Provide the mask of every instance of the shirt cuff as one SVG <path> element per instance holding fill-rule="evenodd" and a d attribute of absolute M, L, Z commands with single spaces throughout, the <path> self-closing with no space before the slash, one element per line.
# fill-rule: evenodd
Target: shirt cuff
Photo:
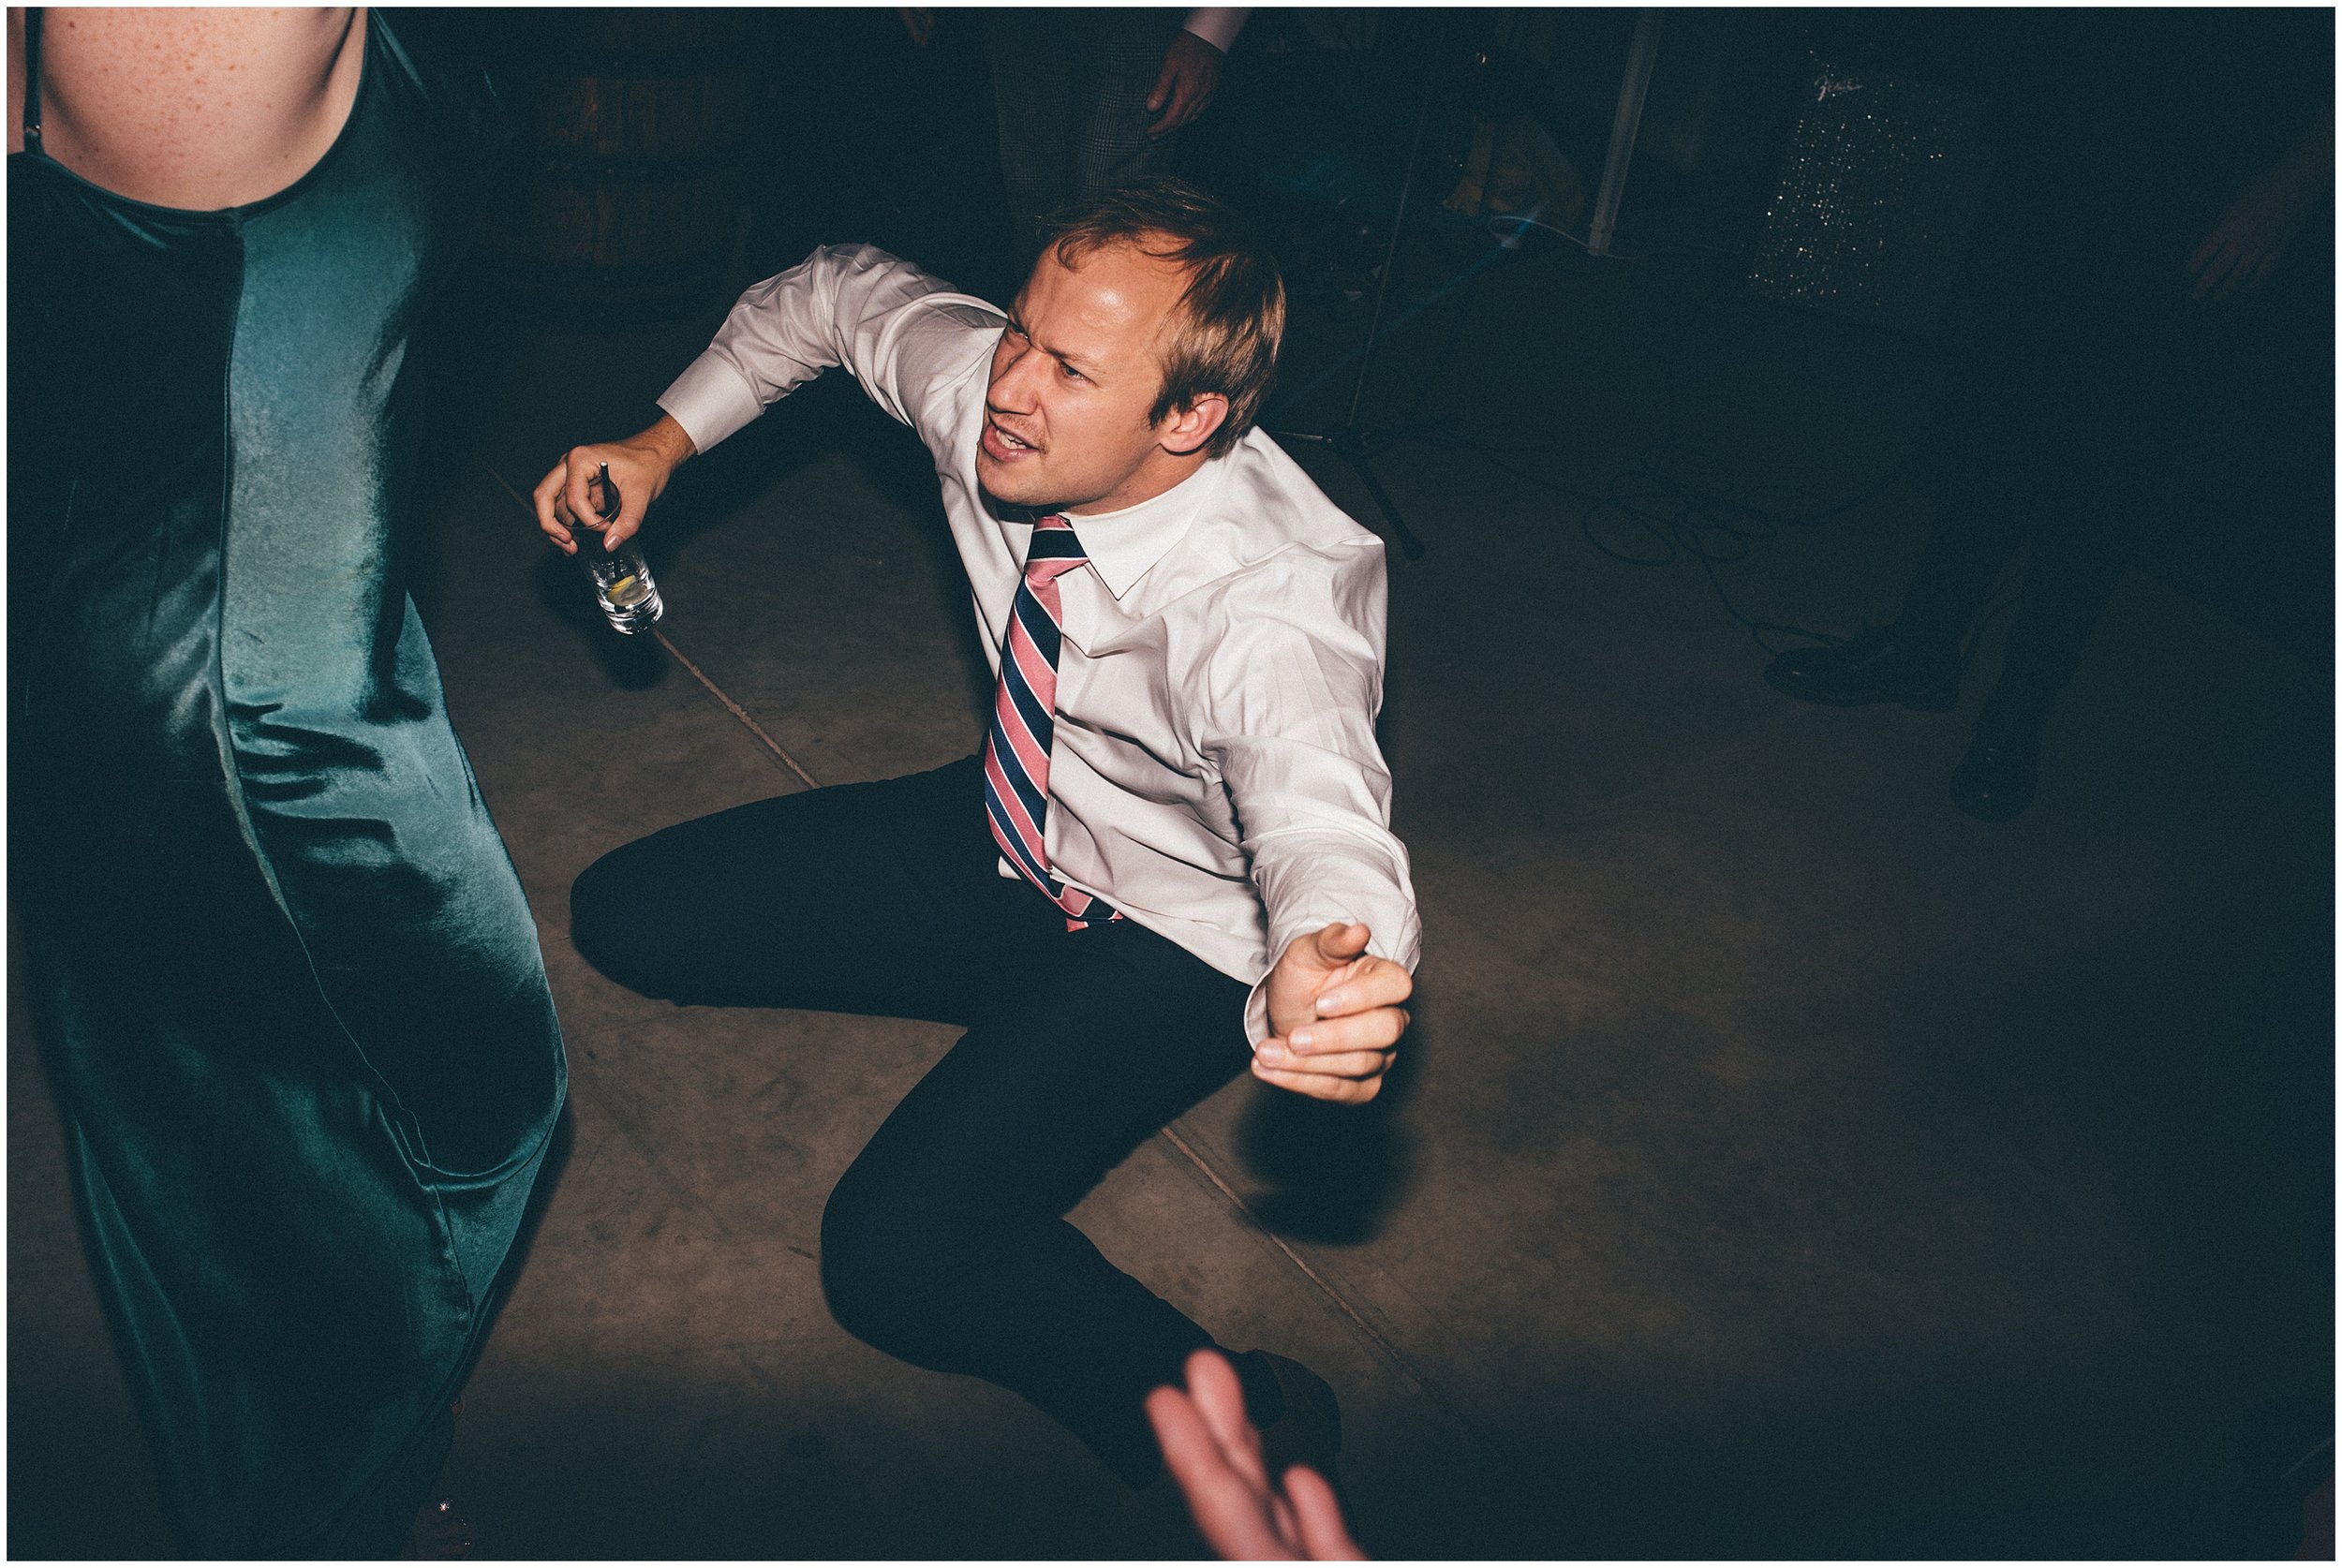
<path fill-rule="evenodd" d="M 699 454 L 759 418 L 764 408 L 753 387 L 732 362 L 712 348 L 703 352 L 656 401 L 682 427 Z"/>
<path fill-rule="evenodd" d="M 1182 24 L 1183 29 L 1225 53 L 1231 50 L 1233 43 L 1248 19 L 1250 7 L 1196 7 L 1189 11 Z"/>
<path fill-rule="evenodd" d="M 1265 975 L 1252 989 L 1244 1009 L 1244 1026 L 1249 1045 L 1256 1052 L 1263 1042 L 1271 1036 L 1266 993 L 1267 979 Z"/>

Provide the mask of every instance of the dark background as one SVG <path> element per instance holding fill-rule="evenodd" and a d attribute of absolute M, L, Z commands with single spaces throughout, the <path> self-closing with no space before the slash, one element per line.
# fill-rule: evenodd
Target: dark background
<path fill-rule="evenodd" d="M 452 361 L 480 351 L 498 326 L 684 319 L 825 244 L 870 241 L 997 302 L 1022 282 L 1007 228 L 980 9 L 942 9 L 928 47 L 913 48 L 892 8 L 552 9 L 407 12 L 446 47 L 488 62 L 511 109 L 511 136 L 469 299 L 482 314 L 450 316 Z M 1821 66 L 1946 101 L 1971 129 L 1975 187 L 1964 201 L 1888 203 L 1846 215 L 1887 274 L 1932 266 L 1950 279 L 1916 312 L 1867 308 L 1850 274 L 1834 315 L 1909 341 L 1935 366 L 1993 322 L 1994 302 L 2013 289 L 2083 291 L 2110 263 L 2074 235 L 2086 228 L 2130 237 L 2182 293 L 2177 266 L 2228 200 L 2331 105 L 2331 18 L 2322 10 L 1685 9 L 1666 11 L 1615 249 L 1697 251 L 1740 267 L 1735 291 L 1764 295 L 1760 249 L 1793 170 L 1790 141 Z M 1310 343 L 1297 342 L 1267 424 L 1325 426 L 1331 409 L 1297 407 L 1296 389 L 1341 390 L 1373 296 L 1418 110 L 1426 131 L 1390 309 L 1468 310 L 1495 247 L 1488 223 L 1441 206 L 1466 169 L 1475 122 L 1534 121 L 1578 172 L 1589 205 L 1600 180 L 1634 10 L 1632 9 L 1258 10 L 1238 40 L 1215 105 L 1184 134 L 1179 170 L 1259 221 L 1285 266 L 1300 339 L 1321 332 L 1343 365 L 1327 381 L 1310 376 Z M 2306 658 L 2331 648 L 2332 225 L 2308 224 L 2276 287 L 2215 318 L 2234 340 L 2230 386 L 2206 391 L 2197 421 L 2220 463 L 2212 486 L 2259 488 L 2275 505 L 2219 507 L 2199 472 L 2133 530 L 2141 567 Z M 697 75 L 721 90 L 629 119 L 609 78 Z M 574 200 L 596 185 L 604 203 L 641 207 L 652 237 L 617 235 Z M 599 160 L 560 122 L 595 105 L 594 78 L 605 125 Z M 1913 422 L 1910 461 L 1928 462 L 1936 404 Z M 647 302 L 609 282 L 639 272 L 660 280 Z M 604 233 L 598 266 L 578 261 L 586 229 Z M 2022 282 L 2004 277 L 2010 248 L 2026 257 Z M 1526 249 L 1567 244 L 1538 231 Z"/>

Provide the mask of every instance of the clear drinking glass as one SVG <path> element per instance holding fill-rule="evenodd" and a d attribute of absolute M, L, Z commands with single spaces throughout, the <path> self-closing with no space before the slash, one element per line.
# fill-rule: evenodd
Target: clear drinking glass
<path fill-rule="evenodd" d="M 631 538 L 614 552 L 604 549 L 599 533 L 590 523 L 575 536 L 579 557 L 591 580 L 600 608 L 614 629 L 628 636 L 648 629 L 661 618 L 664 607 L 638 544 Z M 620 493 L 603 463 L 596 482 L 600 488 L 600 523 L 605 529 L 620 511 Z"/>

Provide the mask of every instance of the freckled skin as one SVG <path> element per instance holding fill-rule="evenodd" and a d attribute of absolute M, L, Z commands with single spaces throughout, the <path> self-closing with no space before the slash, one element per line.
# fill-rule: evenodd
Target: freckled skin
<path fill-rule="evenodd" d="M 45 151 L 75 172 L 117 194 L 163 206 L 207 210 L 259 201 L 293 183 L 326 153 L 348 115 L 361 76 L 364 36 L 363 8 L 63 8 L 50 9 L 43 28 L 41 118 Z M 24 83 L 22 8 L 8 7 L 8 146 L 21 150 Z"/>

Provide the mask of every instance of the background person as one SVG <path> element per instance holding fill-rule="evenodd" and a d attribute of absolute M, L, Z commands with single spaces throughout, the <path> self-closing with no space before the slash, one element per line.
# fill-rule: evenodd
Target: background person
<path fill-rule="evenodd" d="M 413 481 L 405 348 L 421 308 L 452 264 L 454 223 L 483 141 L 477 85 L 425 67 L 379 11 L 81 8 L 9 13 L 10 545 L 18 608 L 10 622 L 11 879 L 94 1280 L 157 1456 L 164 1501 L 189 1553 L 209 1558 L 392 1556 L 427 1497 L 451 1441 L 451 1406 L 481 1349 L 566 1087 L 561 1048 L 529 910 L 444 712 L 437 667 L 402 579 Z"/>
<path fill-rule="evenodd" d="M 995 8 L 983 13 L 984 37 L 998 119 L 1000 153 L 1016 266 L 1029 267 L 1039 253 L 1045 222 L 1058 208 L 1146 175 L 1175 171 L 1181 131 L 1206 111 L 1216 95 L 1224 60 L 1250 14 L 1250 7 L 1196 7 L 1185 11 L 1144 7 Z M 935 25 L 933 7 L 901 11 L 913 42 L 925 48 Z"/>
<path fill-rule="evenodd" d="M 1932 712 L 1955 706 L 1969 643 L 2000 571 L 2030 542 L 2002 666 L 1949 788 L 1958 807 L 1986 821 L 2008 821 L 2035 799 L 2044 729 L 2124 571 L 2159 522 L 2182 508 L 2259 502 L 2332 516 L 2332 266 L 2312 218 L 2332 209 L 2334 107 L 2323 56 L 2304 59 L 2309 12 L 2133 12 L 2112 37 L 2083 12 L 1979 12 L 1955 32 L 1975 61 L 1935 64 L 1991 91 L 1999 136 L 1994 221 L 1974 250 L 1943 411 L 1921 441 L 1923 481 L 1937 497 L 1937 516 L 1894 622 L 1837 645 L 1784 653 L 1764 677 L 1792 698 L 1835 705 L 1891 702 Z M 2261 493 L 2190 494 L 2190 480 L 2221 469 L 2257 477 Z"/>

